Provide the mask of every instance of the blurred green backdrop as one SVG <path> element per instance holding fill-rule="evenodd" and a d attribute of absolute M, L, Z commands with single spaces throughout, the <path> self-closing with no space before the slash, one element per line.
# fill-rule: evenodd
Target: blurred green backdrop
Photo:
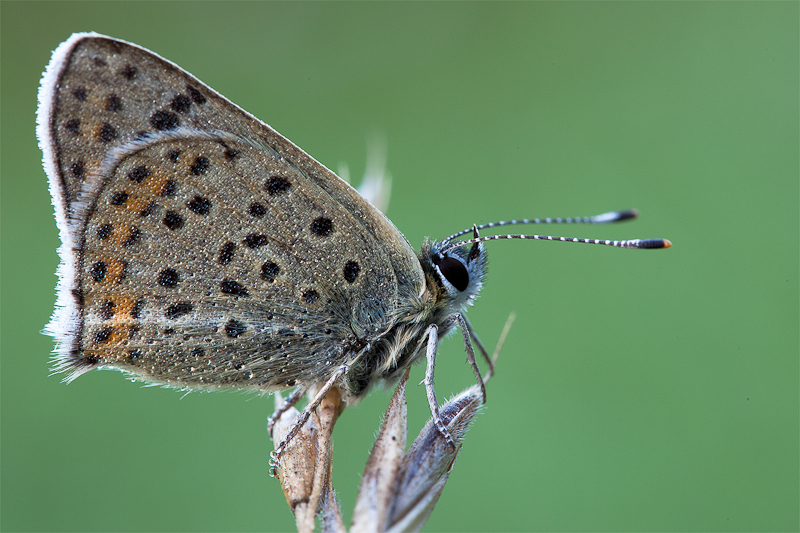
<path fill-rule="evenodd" d="M 636 206 L 643 214 L 638 222 L 610 227 L 551 228 L 554 234 L 608 238 L 667 237 L 676 245 L 669 251 L 643 252 L 539 242 L 491 242 L 489 280 L 470 318 L 487 344 L 493 345 L 510 310 L 518 312 L 482 415 L 478 417 L 427 530 L 649 531 L 798 531 L 798 2 L 411 3 L 1 2 L 2 146 L 2 529 L 24 531 L 218 531 L 291 530 L 295 526 L 276 481 L 268 478 L 266 421 L 273 401 L 234 393 L 190 394 L 132 384 L 115 372 L 93 372 L 68 386 L 47 373 L 51 340 L 40 334 L 54 303 L 57 233 L 34 133 L 37 84 L 52 50 L 73 32 L 93 30 L 141 44 L 182 66 L 334 169 L 345 160 L 356 177 L 364 168 L 366 138 L 374 129 L 386 134 L 394 184 L 389 216 L 414 245 L 476 223 L 514 217 L 583 215 Z M 347 518 L 351 514 L 357 483 L 389 395 L 379 390 L 343 416 L 335 430 L 334 480 Z M 460 340 L 444 342 L 436 375 L 440 397 L 456 392 L 473 383 Z M 414 436 L 429 415 L 423 388 L 409 387 L 410 430 Z"/>

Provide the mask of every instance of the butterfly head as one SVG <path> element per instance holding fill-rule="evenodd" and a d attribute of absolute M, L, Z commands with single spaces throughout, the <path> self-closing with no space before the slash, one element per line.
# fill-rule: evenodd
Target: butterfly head
<path fill-rule="evenodd" d="M 596 224 L 625 221 L 639 216 L 636 210 L 625 210 L 605 213 L 591 217 L 569 218 L 523 219 L 493 222 L 477 225 L 453 234 L 443 240 L 424 244 L 420 258 L 423 267 L 438 289 L 435 293 L 439 295 L 437 299 L 443 303 L 447 312 L 456 312 L 472 303 L 481 289 L 486 271 L 486 257 L 482 242 L 493 240 L 525 239 L 583 243 L 635 249 L 660 249 L 672 247 L 671 242 L 665 239 L 636 239 L 624 241 L 577 238 L 557 237 L 546 235 L 508 234 L 480 236 L 479 230 L 507 225 L 566 223 Z M 469 233 L 473 233 L 472 239 L 456 240 Z"/>
<path fill-rule="evenodd" d="M 481 289 L 486 273 L 487 262 L 485 249 L 481 241 L 461 246 L 452 243 L 447 239 L 423 245 L 423 263 L 433 279 L 440 289 L 442 296 L 452 311 L 458 310 L 472 304 Z"/>

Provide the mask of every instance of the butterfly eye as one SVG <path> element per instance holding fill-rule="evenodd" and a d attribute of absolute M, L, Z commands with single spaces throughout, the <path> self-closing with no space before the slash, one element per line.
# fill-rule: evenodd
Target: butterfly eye
<path fill-rule="evenodd" d="M 469 274 L 466 268 L 462 262 L 452 257 L 442 257 L 437 254 L 432 257 L 434 263 L 438 266 L 439 270 L 449 283 L 462 292 L 466 289 L 469 283 Z"/>

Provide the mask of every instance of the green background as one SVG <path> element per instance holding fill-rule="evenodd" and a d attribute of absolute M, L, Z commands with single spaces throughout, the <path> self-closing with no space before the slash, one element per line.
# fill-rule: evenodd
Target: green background
<path fill-rule="evenodd" d="M 138 43 L 181 65 L 334 169 L 345 160 L 356 177 L 363 171 L 367 137 L 376 130 L 386 134 L 394 186 L 388 215 L 416 248 L 426 234 L 438 238 L 474 223 L 518 217 L 586 215 L 635 206 L 643 213 L 639 221 L 618 226 L 549 228 L 553 234 L 606 238 L 667 237 L 675 244 L 671 250 L 647 252 L 540 242 L 489 243 L 490 277 L 469 317 L 488 346 L 494 344 L 510 311 L 517 313 L 483 412 L 477 419 L 441 499 L 427 526 L 428 530 L 649 531 L 798 531 L 798 17 L 798 2 L 411 3 L 1 2 L 2 69 L 2 529 L 7 530 L 211 531 L 292 530 L 294 523 L 276 481 L 267 477 L 269 444 L 265 428 L 273 400 L 234 393 L 189 394 L 132 383 L 116 372 L 93 372 L 68 386 L 47 373 L 51 339 L 39 334 L 53 308 L 58 238 L 34 132 L 37 84 L 52 50 L 73 32 L 93 30 Z M 378 390 L 358 407 L 347 410 L 335 430 L 334 481 L 349 521 L 360 475 L 389 394 Z M 442 344 L 436 382 L 440 397 L 457 392 L 473 382 L 458 337 Z M 414 435 L 429 416 L 423 388 L 410 386 L 410 429 Z"/>

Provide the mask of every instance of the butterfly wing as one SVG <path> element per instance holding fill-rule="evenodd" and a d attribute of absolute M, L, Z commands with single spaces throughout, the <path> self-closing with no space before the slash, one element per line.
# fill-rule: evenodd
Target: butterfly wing
<path fill-rule="evenodd" d="M 319 381 L 391 326 L 398 305 L 420 292 L 424 279 L 417 258 L 399 231 L 352 188 L 289 141 L 175 65 L 138 46 L 94 34 L 76 34 L 56 50 L 42 80 L 37 127 L 62 239 L 58 309 L 47 329 L 57 340 L 57 369 L 70 372 L 70 379 L 98 365 L 121 368 L 147 380 L 181 386 L 226 386 L 270 389 Z"/>

